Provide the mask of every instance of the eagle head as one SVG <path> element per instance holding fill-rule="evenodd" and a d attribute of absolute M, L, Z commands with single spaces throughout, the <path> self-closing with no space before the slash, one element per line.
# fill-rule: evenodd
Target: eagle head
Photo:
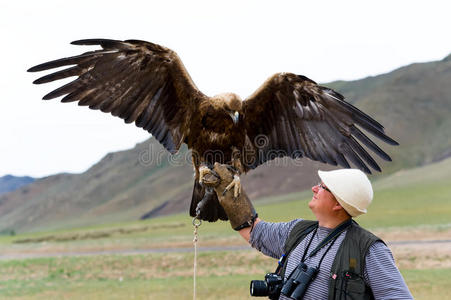
<path fill-rule="evenodd" d="M 232 119 L 235 125 L 236 124 L 237 124 L 239 120 L 239 116 L 242 109 L 242 102 L 241 98 L 237 95 L 233 93 L 222 93 L 224 94 L 220 94 L 213 97 L 221 103 L 222 103 L 223 107 L 223 108 Z"/>

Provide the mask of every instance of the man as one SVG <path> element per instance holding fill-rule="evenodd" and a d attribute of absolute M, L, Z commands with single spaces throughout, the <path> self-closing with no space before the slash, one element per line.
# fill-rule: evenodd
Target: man
<path fill-rule="evenodd" d="M 243 191 L 239 199 L 233 199 L 231 192 L 222 192 L 232 179 L 232 175 L 224 165 L 216 164 L 214 169 L 217 173 L 216 180 L 207 177 L 204 182 L 213 185 L 234 229 L 255 248 L 265 254 L 274 258 L 281 258 L 280 266 L 275 272 L 285 280 L 279 287 L 280 299 L 336 299 L 413 299 L 395 263 L 390 251 L 383 241 L 356 224 L 352 218 L 365 213 L 373 197 L 372 186 L 365 174 L 357 169 L 344 169 L 325 172 L 317 171 L 322 182 L 312 188 L 313 194 L 309 206 L 318 221 L 309 221 L 300 219 L 285 223 L 268 223 L 258 218 L 250 202 Z M 306 291 L 301 292 L 303 283 Z M 291 282 L 290 287 L 285 283 Z M 293 292 L 297 286 L 301 287 Z M 305 276 L 310 272 L 311 276 Z"/>

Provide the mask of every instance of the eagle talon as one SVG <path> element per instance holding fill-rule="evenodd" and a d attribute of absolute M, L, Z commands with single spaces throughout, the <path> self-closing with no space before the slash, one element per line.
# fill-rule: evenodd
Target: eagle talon
<path fill-rule="evenodd" d="M 220 179 L 220 177 L 217 172 L 216 172 L 205 165 L 199 167 L 199 183 L 202 185 L 209 186 L 213 186 L 217 185 Z"/>
<path fill-rule="evenodd" d="M 199 170 L 199 183 L 202 184 L 202 181 L 205 175 L 209 173 L 212 170 L 205 165 L 201 165 L 203 166 L 200 166 L 198 170 Z"/>
<path fill-rule="evenodd" d="M 227 192 L 233 188 L 233 199 L 235 200 L 240 196 L 241 192 L 241 188 L 240 177 L 236 174 L 235 174 L 232 181 L 224 190 L 222 194 L 224 196 L 226 193 Z"/>
<path fill-rule="evenodd" d="M 239 170 L 235 167 L 231 165 L 226 165 L 226 167 L 230 172 L 234 174 L 238 174 Z"/>

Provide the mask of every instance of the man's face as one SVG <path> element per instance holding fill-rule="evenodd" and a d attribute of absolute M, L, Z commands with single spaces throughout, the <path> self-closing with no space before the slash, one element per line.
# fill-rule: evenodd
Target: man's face
<path fill-rule="evenodd" d="M 336 199 L 331 192 L 327 190 L 327 188 L 322 181 L 321 184 L 316 185 L 312 187 L 313 195 L 312 199 L 309 203 L 309 207 L 316 216 L 318 216 L 318 214 L 323 215 L 332 213 L 334 207 L 337 203 Z"/>

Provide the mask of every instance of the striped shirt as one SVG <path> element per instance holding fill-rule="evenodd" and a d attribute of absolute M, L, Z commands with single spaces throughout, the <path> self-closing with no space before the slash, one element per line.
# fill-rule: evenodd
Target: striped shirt
<path fill-rule="evenodd" d="M 391 252 L 385 244 L 380 242 L 375 242 L 369 249 L 365 259 L 364 279 L 366 284 L 371 288 L 375 299 L 413 299 L 411 294 L 401 274 L 396 266 Z M 251 234 L 250 245 L 264 254 L 277 259 L 281 257 L 284 251 L 284 245 L 293 227 L 300 219 L 284 223 L 272 223 L 261 221 L 256 224 Z M 318 230 L 310 232 L 289 255 L 285 275 L 285 280 L 299 264 L 310 240 L 313 237 L 311 244 L 307 252 L 305 263 L 310 266 L 317 266 L 324 253 L 326 252 L 329 245 L 325 246 L 312 257 L 310 259 L 308 255 L 333 229 L 323 227 L 319 227 Z M 346 234 L 346 229 L 336 239 L 326 254 L 319 268 L 319 272 L 308 288 L 303 299 L 328 299 L 328 284 L 332 265 L 338 249 Z M 279 299 L 289 299 L 282 294 Z"/>

